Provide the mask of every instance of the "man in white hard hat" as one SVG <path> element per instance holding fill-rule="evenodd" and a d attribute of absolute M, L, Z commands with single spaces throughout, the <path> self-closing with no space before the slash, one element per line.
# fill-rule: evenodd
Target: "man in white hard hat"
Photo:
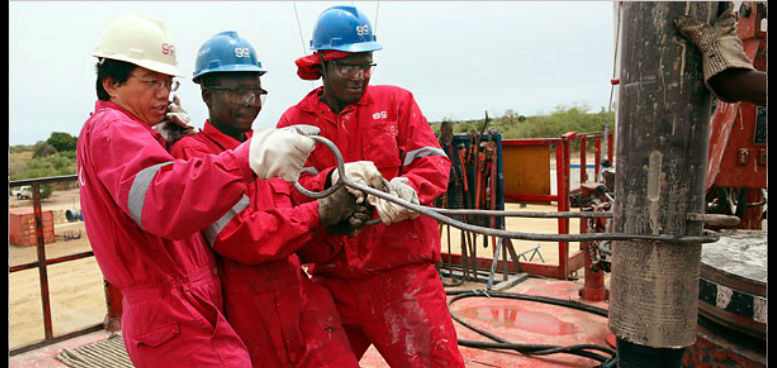
<path fill-rule="evenodd" d="M 221 287 L 214 257 L 200 231 L 227 213 L 257 178 L 281 177 L 294 181 L 315 143 L 312 139 L 297 133 L 297 128 L 264 130 L 232 150 L 188 160 L 176 160 L 165 150 L 166 140 L 153 129 L 168 114 L 169 94 L 178 86 L 172 77 L 182 75 L 177 67 L 174 42 L 161 21 L 147 16 L 129 15 L 116 19 L 108 28 L 93 55 L 98 58 L 96 87 L 98 98 L 94 111 L 85 123 L 79 136 L 77 154 L 81 204 L 88 236 L 97 261 L 106 279 L 121 290 L 123 295 L 122 335 L 129 355 L 135 367 L 251 367 L 246 347 L 224 318 Z"/>

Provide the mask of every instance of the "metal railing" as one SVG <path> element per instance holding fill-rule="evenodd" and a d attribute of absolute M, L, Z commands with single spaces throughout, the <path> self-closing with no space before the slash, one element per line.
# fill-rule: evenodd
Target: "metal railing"
<path fill-rule="evenodd" d="M 44 333 L 45 340 L 10 350 L 9 355 L 12 356 L 75 337 L 102 330 L 104 326 L 102 322 L 82 329 L 59 336 L 54 336 L 52 324 L 48 274 L 48 266 L 56 264 L 91 257 L 95 254 L 91 251 L 83 252 L 50 259 L 46 258 L 42 211 L 41 206 L 41 185 L 54 183 L 74 181 L 79 180 L 76 175 L 49 177 L 9 181 L 9 188 L 18 187 L 28 185 L 32 187 L 32 198 L 35 221 L 35 235 L 37 242 L 37 261 L 9 267 L 9 274 L 25 270 L 37 268 L 39 272 L 39 280 L 43 313 Z"/>

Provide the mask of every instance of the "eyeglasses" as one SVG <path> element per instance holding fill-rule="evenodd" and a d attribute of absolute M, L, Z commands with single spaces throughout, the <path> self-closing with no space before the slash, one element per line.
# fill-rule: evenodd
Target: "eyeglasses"
<path fill-rule="evenodd" d="M 157 80 L 159 79 L 145 80 L 131 74 L 128 76 L 133 77 L 146 84 L 151 88 L 156 91 L 158 91 L 164 88 L 171 92 L 176 91 L 180 85 L 180 81 L 168 80 Z"/>
<path fill-rule="evenodd" d="M 266 99 L 268 92 L 262 88 L 257 86 L 205 86 L 205 88 L 221 91 L 226 91 L 227 94 L 231 96 L 244 99 L 247 98 L 249 99 L 248 103 L 253 103 L 256 99 L 256 97 L 259 97 L 259 102 L 263 104 Z"/>
<path fill-rule="evenodd" d="M 365 76 L 370 76 L 374 68 L 377 64 L 376 63 L 364 64 L 354 64 L 346 63 L 336 60 L 330 60 L 335 66 L 336 71 L 340 74 L 344 76 L 350 76 L 358 73 L 359 72 L 363 72 Z"/>

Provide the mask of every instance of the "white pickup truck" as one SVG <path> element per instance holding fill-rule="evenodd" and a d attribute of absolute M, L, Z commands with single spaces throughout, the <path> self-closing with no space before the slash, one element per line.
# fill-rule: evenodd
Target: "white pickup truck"
<path fill-rule="evenodd" d="M 23 199 L 29 199 L 32 197 L 32 193 L 31 186 L 21 186 L 19 190 L 14 190 L 13 189 L 12 194 L 16 196 L 16 198 L 20 200 Z"/>

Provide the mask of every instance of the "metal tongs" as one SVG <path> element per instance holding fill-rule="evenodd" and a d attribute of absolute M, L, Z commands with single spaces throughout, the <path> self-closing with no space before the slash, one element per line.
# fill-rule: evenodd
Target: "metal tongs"
<path fill-rule="evenodd" d="M 293 182 L 293 186 L 301 193 L 312 198 L 319 199 L 330 195 L 341 186 L 346 186 L 383 199 L 410 209 L 443 223 L 465 231 L 505 238 L 524 240 L 555 242 L 561 241 L 572 242 L 606 240 L 633 240 L 656 241 L 685 244 L 692 243 L 707 243 L 719 241 L 719 235 L 715 232 L 704 228 L 702 236 L 685 236 L 681 237 L 665 234 L 651 235 L 643 234 L 605 233 L 564 234 L 529 233 L 517 232 L 479 226 L 462 222 L 449 216 L 474 215 L 512 217 L 549 218 L 579 218 L 612 217 L 612 212 L 538 212 L 516 211 L 486 210 L 467 210 L 443 209 L 415 204 L 380 190 L 358 183 L 351 181 L 345 173 L 344 160 L 338 148 L 329 139 L 316 135 L 310 135 L 312 139 L 327 146 L 335 156 L 340 179 L 328 188 L 320 192 L 309 191 L 297 182 Z M 707 221 L 714 218 L 720 221 L 724 215 L 688 214 L 690 221 Z M 726 220 L 732 217 L 738 221 L 738 217 L 726 216 Z M 388 187 L 388 183 L 384 177 L 384 186 Z M 370 220 L 374 224 L 380 221 Z"/>

